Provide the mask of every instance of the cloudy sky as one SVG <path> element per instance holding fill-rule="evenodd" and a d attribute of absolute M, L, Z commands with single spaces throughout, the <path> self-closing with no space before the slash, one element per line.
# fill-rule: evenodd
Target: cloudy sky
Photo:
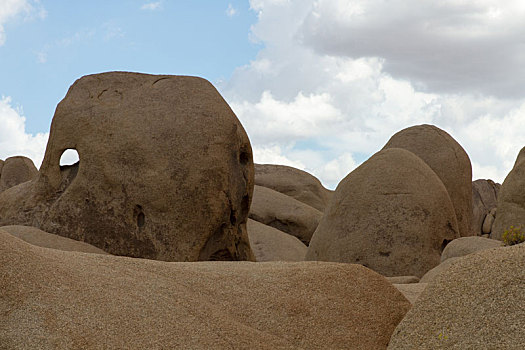
<path fill-rule="evenodd" d="M 210 0 L 180 1 L 72 2 L 68 1 L 0 0 L 0 158 L 21 154 L 31 157 L 38 166 L 41 162 L 54 109 L 71 84 L 82 75 L 111 70 L 129 70 L 150 73 L 194 75 L 205 77 L 216 86 L 234 110 L 249 134 L 257 162 L 291 165 L 311 172 L 332 189 L 350 171 L 382 147 L 392 134 L 408 126 L 429 123 L 445 129 L 465 148 L 472 162 L 474 179 L 489 178 L 502 182 L 512 166 L 519 151 L 525 144 L 525 3 L 521 1 L 469 0 L 272 0 L 228 1 Z"/>

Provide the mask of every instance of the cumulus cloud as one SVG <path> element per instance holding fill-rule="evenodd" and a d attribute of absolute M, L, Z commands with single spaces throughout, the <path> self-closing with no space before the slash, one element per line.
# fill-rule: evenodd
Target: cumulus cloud
<path fill-rule="evenodd" d="M 525 69 L 523 65 L 525 34 L 525 2 L 518 0 L 499 1 L 493 0 L 434 1 L 407 0 L 320 0 L 314 2 L 313 7 L 297 32 L 305 44 L 324 54 L 358 57 L 380 57 L 385 59 L 384 70 L 396 78 L 408 79 L 422 88 L 432 91 L 458 93 L 471 92 L 495 95 L 501 97 L 520 97 L 525 83 Z"/>
<path fill-rule="evenodd" d="M 255 162 L 264 154 L 264 162 L 282 162 L 293 163 L 319 177 L 326 186 L 333 188 L 350 171 L 380 149 L 394 133 L 409 126 L 426 123 L 433 124 L 446 130 L 465 148 L 472 161 L 474 178 L 490 178 L 501 182 L 511 168 L 518 152 L 525 143 L 525 134 L 519 132 L 525 122 L 525 96 L 519 96 L 515 90 L 502 98 L 504 90 L 520 85 L 522 68 L 503 60 L 499 64 L 484 56 L 474 57 L 467 47 L 488 49 L 479 41 L 494 40 L 494 29 L 498 34 L 498 45 L 514 56 L 525 55 L 523 44 L 520 51 L 508 43 L 521 39 L 521 23 L 515 18 L 521 9 L 518 2 L 509 1 L 508 6 L 489 1 L 447 1 L 432 5 L 427 2 L 402 1 L 286 0 L 253 0 L 249 2 L 259 18 L 250 33 L 252 39 L 265 45 L 253 61 L 235 71 L 231 79 L 219 87 L 246 128 L 255 150 Z M 463 64 L 469 68 L 461 72 L 453 60 L 455 45 L 461 46 Z M 444 62 L 434 67 L 428 61 L 443 56 Z M 502 18 L 490 25 L 489 17 Z M 423 31 L 425 22 L 433 31 Z M 497 88 L 502 94 L 489 91 Z M 435 48 L 428 43 L 434 39 Z"/>
<path fill-rule="evenodd" d="M 144 4 L 141 6 L 141 10 L 147 10 L 152 11 L 157 10 L 161 8 L 162 2 L 160 1 L 156 1 L 158 2 L 148 2 Z"/>
<path fill-rule="evenodd" d="M 3 0 L 0 3 L 0 46 L 4 44 L 6 40 L 6 37 L 4 25 L 10 20 L 20 15 L 27 19 L 36 17 L 43 18 L 46 16 L 46 11 L 41 5 L 39 1 L 21 0 Z"/>
<path fill-rule="evenodd" d="M 41 133 L 34 135 L 26 133 L 25 128 L 25 119 L 20 108 L 16 108 L 12 106 L 12 100 L 8 97 L 0 97 L 0 159 L 4 160 L 9 157 L 20 155 L 31 158 L 37 167 L 39 167 L 43 159 L 48 138 L 48 133 Z"/>
<path fill-rule="evenodd" d="M 229 3 L 227 8 L 225 12 L 227 16 L 231 18 L 232 17 L 236 16 L 238 14 L 238 10 L 230 3 Z"/>

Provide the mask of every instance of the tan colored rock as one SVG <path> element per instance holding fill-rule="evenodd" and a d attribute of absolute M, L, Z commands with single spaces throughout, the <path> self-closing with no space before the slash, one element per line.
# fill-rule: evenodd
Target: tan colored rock
<path fill-rule="evenodd" d="M 445 131 L 434 126 L 425 124 L 411 127 L 404 129 L 392 136 L 383 149 L 392 148 L 402 148 L 411 151 L 428 164 L 441 180 L 445 186 L 450 196 L 456 214 L 459 230 L 461 236 L 470 236 L 475 235 L 471 228 L 472 214 L 472 171 L 470 159 L 464 149 Z"/>
<path fill-rule="evenodd" d="M 6 226 L 0 227 L 0 229 L 26 242 L 36 246 L 66 251 L 71 251 L 100 254 L 109 254 L 102 250 L 86 243 L 74 240 L 64 237 L 48 233 L 34 227 L 28 226 L 20 226 L 15 225 L 11 226 Z"/>
<path fill-rule="evenodd" d="M 253 200 L 250 209 L 249 218 L 257 221 L 299 238 L 305 245 L 309 244 L 311 237 L 317 226 L 323 214 L 316 209 L 293 198 L 268 188 L 256 185 L 254 188 Z"/>
<path fill-rule="evenodd" d="M 331 196 L 332 192 L 324 187 L 318 179 L 312 175 L 304 171 L 291 167 L 282 165 L 262 164 L 255 164 L 255 184 L 261 186 L 269 188 L 292 197 L 322 212 L 325 208 Z"/>
<path fill-rule="evenodd" d="M 305 260 L 333 261 L 362 264 L 386 276 L 414 275 L 419 277 L 439 263 L 442 250 L 447 243 L 459 236 L 454 209 L 444 185 L 430 167 L 412 152 L 397 148 L 389 148 L 377 153 L 352 172 L 340 182 L 329 205 L 312 239 Z"/>
<path fill-rule="evenodd" d="M 480 237 L 461 237 L 450 242 L 445 248 L 442 254 L 441 258 L 441 262 L 442 262 L 450 258 L 459 257 L 474 253 L 483 250 L 497 248 L 502 246 L 502 242 L 497 240 Z"/>
<path fill-rule="evenodd" d="M 1 167 L 0 176 L 0 192 L 4 191 L 9 188 L 13 187 L 24 182 L 32 180 L 38 176 L 38 171 L 34 164 L 32 160 L 26 157 L 20 156 L 13 157 L 7 158 Z"/>
<path fill-rule="evenodd" d="M 429 283 L 433 281 L 438 275 L 449 269 L 450 265 L 451 266 L 461 258 L 462 257 L 450 257 L 442 262 L 438 265 L 432 269 L 428 271 L 425 275 L 421 277 L 420 282 L 421 283 Z"/>
<path fill-rule="evenodd" d="M 416 276 L 394 276 L 390 277 L 385 277 L 390 283 L 395 284 L 403 284 L 418 283 L 420 279 Z"/>
<path fill-rule="evenodd" d="M 483 234 L 490 234 L 491 232 L 493 223 L 495 219 L 495 217 L 489 213 L 486 216 L 483 223 L 482 230 Z"/>
<path fill-rule="evenodd" d="M 485 218 L 491 211 L 497 207 L 497 198 L 501 185 L 490 180 L 480 179 L 472 182 L 472 196 L 473 206 L 472 229 L 476 235 L 483 235 L 482 229 Z"/>
<path fill-rule="evenodd" d="M 247 227 L 251 247 L 257 262 L 274 261 L 304 261 L 307 249 L 306 245 L 297 238 L 291 235 L 278 230 L 270 226 L 265 225 L 254 220 L 248 218 Z"/>
<path fill-rule="evenodd" d="M 411 283 L 407 284 L 392 284 L 411 302 L 409 303 L 414 304 L 425 289 L 427 285 L 427 283 Z"/>
<path fill-rule="evenodd" d="M 251 147 L 245 131 L 233 112 L 214 87 L 204 79 L 192 77 L 112 72 L 87 76 L 76 81 L 58 106 L 52 122 L 49 140 L 39 177 L 29 185 L 0 193 L 0 225 L 31 225 L 48 232 L 88 243 L 112 254 L 172 261 L 223 260 L 253 260 L 246 229 L 246 222 L 253 189 L 254 173 Z M 79 156 L 79 164 L 60 168 L 60 157 L 66 149 L 75 149 Z"/>
<path fill-rule="evenodd" d="M 381 276 L 359 265 L 309 262 L 289 263 L 276 262 L 266 263 L 232 262 L 171 263 L 151 260 L 53 250 L 32 246 L 0 230 L 0 275 L 2 279 L 2 296 L 0 300 L 0 338 L 5 349 L 262 349 L 346 349 L 351 345 L 352 349 L 385 349 L 395 327 L 411 306 L 404 296 Z"/>
<path fill-rule="evenodd" d="M 517 227 L 522 226 L 525 230 L 525 147 L 522 148 L 512 169 L 505 179 L 502 185 L 498 196 L 497 213 L 495 220 L 492 227 L 491 238 L 495 239 L 502 240 L 504 231 L 508 229 L 512 226 Z"/>
<path fill-rule="evenodd" d="M 3 170 L 4 161 L 0 159 L 0 177 L 1 179 L 2 168 Z"/>
<path fill-rule="evenodd" d="M 481 251 L 461 258 L 443 274 L 437 276 L 434 282 L 430 283 L 400 324 L 392 336 L 388 349 L 525 349 L 525 343 L 523 323 L 525 319 L 525 293 L 523 293 L 525 282 L 525 245 L 521 244 L 515 246 Z"/>

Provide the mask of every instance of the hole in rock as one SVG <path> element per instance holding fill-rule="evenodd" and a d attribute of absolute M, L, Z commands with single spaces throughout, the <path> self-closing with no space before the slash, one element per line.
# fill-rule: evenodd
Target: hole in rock
<path fill-rule="evenodd" d="M 74 149 L 66 149 L 62 154 L 60 160 L 60 164 L 59 164 L 61 168 L 74 165 L 79 162 L 79 157 L 78 152 Z"/>
<path fill-rule="evenodd" d="M 145 225 L 145 215 L 140 205 L 137 205 L 135 209 L 135 212 L 137 221 L 137 225 L 140 229 L 141 228 Z"/>
<path fill-rule="evenodd" d="M 440 250 L 441 250 L 441 254 L 445 248 L 448 244 L 449 242 L 450 244 L 451 240 L 444 239 L 442 242 Z"/>
<path fill-rule="evenodd" d="M 239 159 L 240 163 L 244 165 L 249 163 L 250 158 L 250 154 L 248 152 L 244 151 L 241 150 L 239 157 Z"/>

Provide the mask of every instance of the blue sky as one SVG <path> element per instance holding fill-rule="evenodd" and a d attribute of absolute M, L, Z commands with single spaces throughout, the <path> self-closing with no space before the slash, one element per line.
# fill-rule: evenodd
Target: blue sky
<path fill-rule="evenodd" d="M 435 2 L 415 0 L 272 0 L 122 1 L 0 0 L 0 159 L 15 155 L 27 155 L 39 166 L 43 156 L 54 109 L 75 80 L 86 74 L 115 70 L 202 76 L 211 81 L 229 103 L 250 136 L 256 162 L 292 165 L 312 173 L 331 189 L 353 169 L 381 148 L 394 133 L 409 126 L 425 123 L 434 124 L 450 133 L 466 150 L 472 162 L 473 178 L 489 178 L 502 182 L 512 166 L 519 151 L 525 144 L 525 4 L 520 0 L 472 0 Z"/>

